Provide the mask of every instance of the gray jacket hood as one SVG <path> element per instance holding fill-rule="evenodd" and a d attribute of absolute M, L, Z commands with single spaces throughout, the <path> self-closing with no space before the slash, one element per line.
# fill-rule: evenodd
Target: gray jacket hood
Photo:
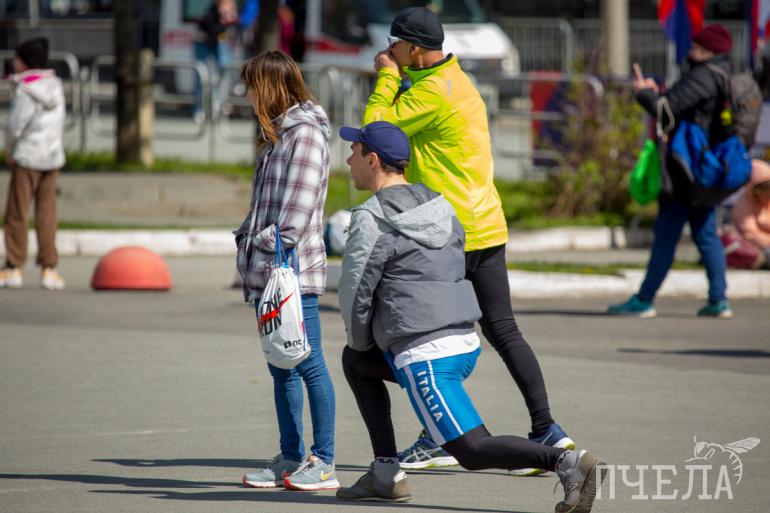
<path fill-rule="evenodd" d="M 368 201 L 359 207 L 368 211 L 377 218 L 395 230 L 424 246 L 433 249 L 443 248 L 449 241 L 452 233 L 452 217 L 454 213 L 450 203 L 441 195 L 423 185 L 410 185 L 391 186 L 378 192 Z"/>
<path fill-rule="evenodd" d="M 280 132 L 284 133 L 301 125 L 313 125 L 320 128 L 327 142 L 331 139 L 331 130 L 329 120 L 327 115 L 322 107 L 310 101 L 306 101 L 295 105 L 288 109 L 282 116 L 280 120 Z"/>
<path fill-rule="evenodd" d="M 353 350 L 366 351 L 375 345 L 395 355 L 409 349 L 449 335 L 466 334 L 473 331 L 473 324 L 481 316 L 472 285 L 465 277 L 465 233 L 449 202 L 441 195 L 422 185 L 407 184 L 389 187 L 378 192 L 363 204 L 353 210 L 338 289 L 341 313 L 346 327 L 348 344 Z"/>

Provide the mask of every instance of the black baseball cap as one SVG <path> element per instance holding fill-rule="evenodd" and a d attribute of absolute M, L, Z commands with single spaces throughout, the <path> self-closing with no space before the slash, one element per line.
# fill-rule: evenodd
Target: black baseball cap
<path fill-rule="evenodd" d="M 361 128 L 345 127 L 340 128 L 339 135 L 343 140 L 363 143 L 377 154 L 383 162 L 396 168 L 400 167 L 399 161 L 410 160 L 410 151 L 409 140 L 405 133 L 394 124 L 384 121 L 375 121 Z"/>
<path fill-rule="evenodd" d="M 391 25 L 390 35 L 429 50 L 441 50 L 444 39 L 444 33 L 441 21 L 437 15 L 432 11 L 424 7 L 412 7 L 403 10 L 396 15 Z"/>

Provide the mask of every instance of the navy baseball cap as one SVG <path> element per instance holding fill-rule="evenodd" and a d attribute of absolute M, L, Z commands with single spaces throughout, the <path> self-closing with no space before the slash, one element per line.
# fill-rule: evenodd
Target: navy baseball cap
<path fill-rule="evenodd" d="M 399 167 L 399 161 L 410 160 L 410 149 L 408 137 L 400 128 L 393 124 L 385 121 L 375 121 L 359 129 L 351 127 L 340 127 L 339 136 L 344 140 L 352 142 L 360 142 L 366 145 L 378 155 L 383 162 L 394 167 Z"/>

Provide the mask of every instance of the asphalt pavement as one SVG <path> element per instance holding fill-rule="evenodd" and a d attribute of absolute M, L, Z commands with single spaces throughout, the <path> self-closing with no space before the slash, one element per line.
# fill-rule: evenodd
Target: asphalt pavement
<path fill-rule="evenodd" d="M 295 512 L 341 512 L 397 510 L 403 512 L 550 512 L 561 497 L 553 474 L 536 478 L 513 478 L 501 470 L 470 472 L 457 468 L 409 473 L 414 498 L 409 504 L 338 503 L 331 492 L 310 493 L 246 489 L 240 485 L 241 474 L 267 462 L 278 450 L 271 380 L 258 350 L 253 309 L 243 303 L 240 292 L 227 287 L 233 277 L 230 257 L 167 258 L 175 287 L 168 293 L 93 292 L 87 286 L 96 258 L 65 258 L 60 266 L 70 286 L 62 292 L 41 291 L 30 267 L 23 290 L 0 290 L 0 512 Z M 734 300 L 735 318 L 729 321 L 695 318 L 700 300 L 664 298 L 657 303 L 659 319 L 631 320 L 604 316 L 606 304 L 621 297 L 513 301 L 520 326 L 540 359 L 555 418 L 581 447 L 588 448 L 613 465 L 629 465 L 627 473 L 615 467 L 594 512 L 765 512 L 768 502 L 770 423 L 770 312 L 768 300 Z M 337 393 L 336 462 L 340 481 L 350 486 L 371 460 L 368 438 L 339 365 L 344 336 L 336 295 L 330 293 L 321 298 L 324 350 Z M 467 387 L 491 432 L 526 435 L 529 425 L 522 398 L 499 358 L 487 344 Z M 419 429 L 404 393 L 391 386 L 398 446 L 410 445 Z M 751 438 L 762 441 L 748 452 L 730 452 L 730 443 Z M 686 466 L 705 462 L 714 467 L 704 482 Z M 645 477 L 641 491 L 624 483 L 638 482 L 640 471 Z M 655 466 L 670 469 L 657 480 Z M 677 499 L 660 498 L 677 490 Z"/>

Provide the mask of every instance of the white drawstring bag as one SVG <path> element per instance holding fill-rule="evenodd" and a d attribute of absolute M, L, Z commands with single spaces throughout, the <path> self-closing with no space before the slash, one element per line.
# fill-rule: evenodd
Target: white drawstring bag
<path fill-rule="evenodd" d="M 276 265 L 265 287 L 258 306 L 258 329 L 263 353 L 267 362 L 277 368 L 290 369 L 295 367 L 309 356 L 311 350 L 306 336 L 302 310 L 302 301 L 299 280 L 299 272 L 296 254 L 292 248 L 287 256 L 282 251 L 279 231 L 276 226 Z M 289 265 L 289 257 L 293 257 L 296 269 Z"/>

